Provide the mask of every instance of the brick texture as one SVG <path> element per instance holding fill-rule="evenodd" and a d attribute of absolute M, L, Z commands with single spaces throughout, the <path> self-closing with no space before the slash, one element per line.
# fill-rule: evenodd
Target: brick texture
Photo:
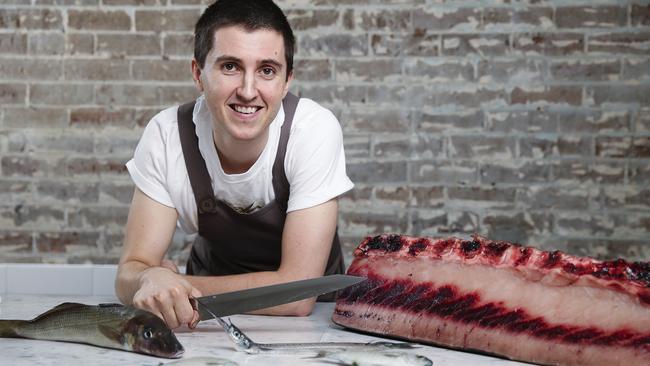
<path fill-rule="evenodd" d="M 553 0 L 537 1 L 329 0 L 279 0 L 297 35 L 294 92 L 319 102 L 334 111 L 343 128 L 348 172 L 357 186 L 340 198 L 339 230 L 347 259 L 363 237 L 386 232 L 434 236 L 481 234 L 491 237 L 602 258 L 650 259 L 650 61 L 650 7 L 646 0 L 614 1 Z M 0 262 L 117 263 L 133 187 L 125 167 L 148 120 L 159 110 L 197 97 L 190 73 L 194 22 L 209 0 L 0 0 L 0 205 Z M 189 250 L 178 234 L 168 256 L 182 264 Z"/>

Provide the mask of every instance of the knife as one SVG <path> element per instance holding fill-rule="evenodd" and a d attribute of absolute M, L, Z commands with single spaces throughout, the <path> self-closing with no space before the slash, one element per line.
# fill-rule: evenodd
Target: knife
<path fill-rule="evenodd" d="M 330 275 L 322 277 L 242 290 L 200 297 L 194 299 L 200 315 L 200 320 L 212 319 L 216 316 L 221 317 L 235 314 L 239 314 L 305 299 L 345 288 L 365 280 L 367 278 L 347 275 Z"/>

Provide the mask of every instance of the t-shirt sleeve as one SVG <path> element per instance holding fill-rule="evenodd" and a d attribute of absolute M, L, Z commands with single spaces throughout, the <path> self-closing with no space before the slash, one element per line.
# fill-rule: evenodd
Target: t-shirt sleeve
<path fill-rule="evenodd" d="M 167 152 L 166 145 L 167 136 L 162 125 L 156 116 L 149 122 L 145 128 L 142 136 L 135 150 L 133 158 L 126 163 L 127 169 L 134 183 L 141 191 L 154 200 L 166 206 L 174 207 L 173 203 L 166 184 L 167 170 Z"/>
<path fill-rule="evenodd" d="M 330 111 L 319 106 L 315 111 L 309 113 L 296 129 L 292 131 L 288 144 L 285 165 L 285 169 L 290 185 L 290 193 L 287 212 L 316 206 L 340 195 L 353 188 L 353 184 L 346 173 L 346 167 L 342 133 L 338 120 Z"/>

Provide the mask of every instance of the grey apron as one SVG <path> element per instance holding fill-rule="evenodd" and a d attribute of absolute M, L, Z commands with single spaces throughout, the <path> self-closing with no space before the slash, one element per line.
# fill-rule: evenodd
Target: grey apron
<path fill-rule="evenodd" d="M 210 177 L 204 160 L 200 152 L 192 116 L 195 101 L 179 106 L 178 113 L 179 133 L 184 157 L 198 210 L 198 235 L 194 242 L 187 264 L 187 275 L 214 276 L 263 271 L 274 271 L 278 269 L 281 261 L 281 244 L 289 193 L 289 183 L 284 172 L 284 160 L 292 122 L 299 98 L 289 92 L 283 101 L 285 120 L 282 126 L 277 152 L 272 170 L 272 182 L 275 195 L 275 199 L 253 213 L 241 213 L 236 211 L 227 204 L 214 196 Z M 343 273 L 344 266 L 338 234 L 336 233 L 333 240 L 325 274 Z M 318 301 L 332 301 L 334 294 L 319 297 Z"/>

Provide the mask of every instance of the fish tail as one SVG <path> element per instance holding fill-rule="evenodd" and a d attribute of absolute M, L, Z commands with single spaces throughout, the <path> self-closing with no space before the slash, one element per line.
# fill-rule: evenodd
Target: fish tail
<path fill-rule="evenodd" d="M 20 324 L 25 321 L 19 320 L 0 320 L 0 337 L 8 338 L 12 338 L 21 337 L 17 332 Z"/>

